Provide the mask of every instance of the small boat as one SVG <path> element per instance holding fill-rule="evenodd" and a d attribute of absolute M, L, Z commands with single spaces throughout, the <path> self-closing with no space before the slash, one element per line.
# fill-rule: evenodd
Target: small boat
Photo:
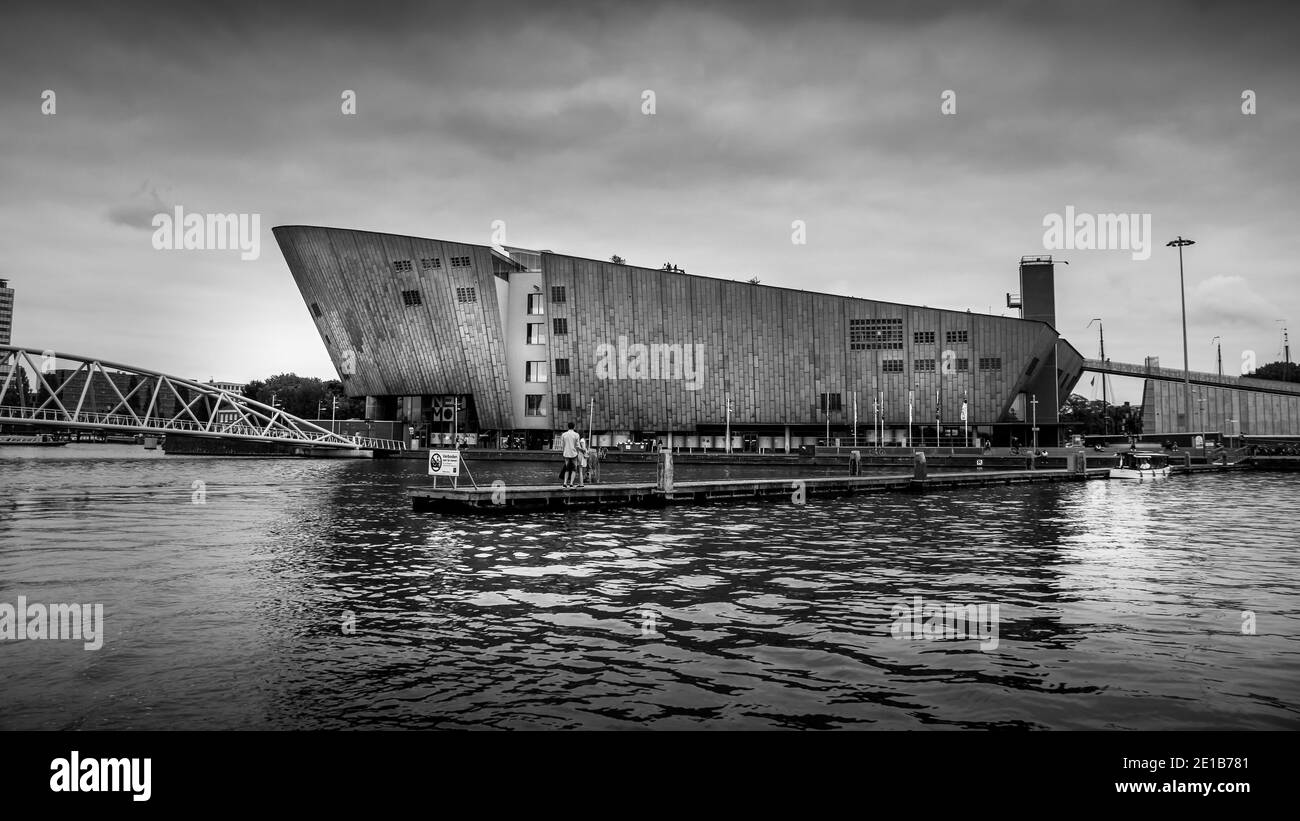
<path fill-rule="evenodd" d="M 1170 469 L 1167 455 L 1159 453 L 1152 453 L 1147 451 L 1132 450 L 1118 453 L 1118 466 L 1110 469 L 1108 478 L 1115 479 L 1131 479 L 1142 480 L 1164 478 L 1170 476 Z"/>
<path fill-rule="evenodd" d="M 49 434 L 34 434 L 28 435 L 6 434 L 0 436 L 0 446 L 38 446 L 55 447 L 67 445 L 69 440 L 56 438 Z"/>

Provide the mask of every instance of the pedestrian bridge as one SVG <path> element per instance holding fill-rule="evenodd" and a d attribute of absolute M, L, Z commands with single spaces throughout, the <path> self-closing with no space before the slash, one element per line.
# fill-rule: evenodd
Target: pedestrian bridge
<path fill-rule="evenodd" d="M 47 350 L 0 345 L 0 424 L 152 435 L 183 434 L 190 436 L 299 446 L 308 450 L 403 451 L 407 446 L 400 441 L 341 435 L 267 405 L 217 387 L 132 366 Z"/>

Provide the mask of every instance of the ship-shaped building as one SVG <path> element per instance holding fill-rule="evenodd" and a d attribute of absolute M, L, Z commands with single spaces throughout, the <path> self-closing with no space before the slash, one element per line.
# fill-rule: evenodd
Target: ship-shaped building
<path fill-rule="evenodd" d="M 559 253 L 327 227 L 278 226 L 273 233 L 349 396 L 365 397 L 368 418 L 402 420 L 438 442 L 457 432 L 489 444 L 546 444 L 570 422 L 593 430 L 597 444 L 661 440 L 672 433 L 676 445 L 723 449 L 729 424 L 733 449 L 787 451 L 828 439 L 863 443 L 959 445 L 982 438 L 1029 441 L 1031 423 L 1036 422 L 1043 442 L 1054 441 L 1058 410 L 1082 374 L 1085 359 L 1055 331 L 1054 272 L 1051 257 L 1025 257 L 1020 264 L 1020 292 L 1007 300 L 1022 316 L 1006 317 L 841 296 L 583 258 Z"/>

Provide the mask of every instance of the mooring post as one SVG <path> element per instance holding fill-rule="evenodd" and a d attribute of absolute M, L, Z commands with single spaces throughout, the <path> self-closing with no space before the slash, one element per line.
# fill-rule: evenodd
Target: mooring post
<path fill-rule="evenodd" d="M 672 451 L 667 449 L 661 452 L 661 461 L 659 473 L 659 490 L 666 493 L 673 491 L 673 472 Z"/>
<path fill-rule="evenodd" d="M 914 480 L 925 480 L 927 477 L 927 465 L 925 453 L 922 451 L 916 451 L 914 454 Z"/>

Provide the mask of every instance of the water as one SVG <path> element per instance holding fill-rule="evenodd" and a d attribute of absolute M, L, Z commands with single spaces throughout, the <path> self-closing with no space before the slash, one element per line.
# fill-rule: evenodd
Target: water
<path fill-rule="evenodd" d="M 426 481 L 419 462 L 249 460 L 172 457 L 127 446 L 73 445 L 58 450 L 0 450 L 0 602 L 102 602 L 106 639 L 96 652 L 75 641 L 0 641 L 0 729 L 348 728 L 983 728 L 1298 729 L 1300 687 L 1296 499 L 1300 476 L 1257 473 L 1175 478 L 1159 483 L 1098 482 L 987 488 L 918 496 L 885 493 L 818 502 L 478 518 L 414 514 L 401 490 Z M 999 605 L 998 647 L 981 652 L 979 639 L 894 639 L 891 610 L 915 596 L 931 603 Z M 532 481 L 558 466 L 478 464 L 475 478 Z M 1254 613 L 1256 634 L 1243 633 L 1243 610 Z M 616 466 L 644 479 L 654 466 Z M 195 480 L 204 482 L 205 504 L 195 504 Z"/>

